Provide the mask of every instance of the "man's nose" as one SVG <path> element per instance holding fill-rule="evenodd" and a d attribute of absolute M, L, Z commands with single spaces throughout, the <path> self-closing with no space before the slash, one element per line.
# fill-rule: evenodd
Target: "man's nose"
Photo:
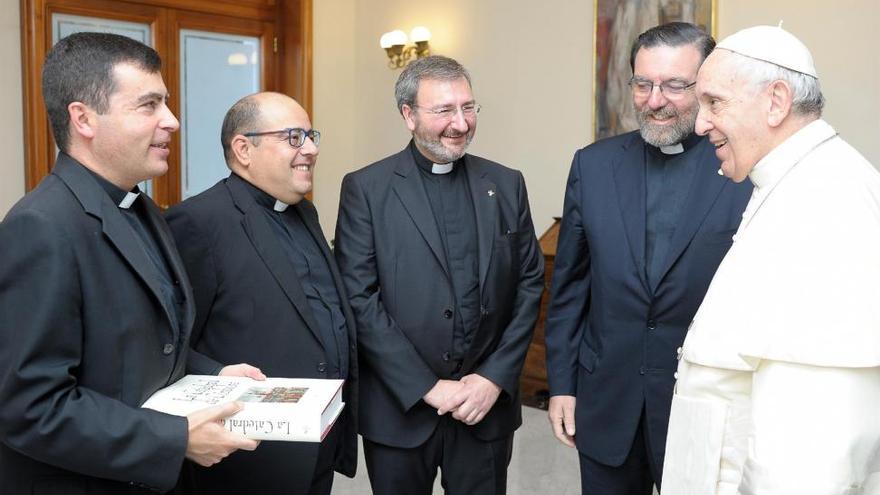
<path fill-rule="evenodd" d="M 163 105 L 163 111 L 164 113 L 160 122 L 160 127 L 170 132 L 176 132 L 180 127 L 179 121 L 167 105 Z"/>
<path fill-rule="evenodd" d="M 299 150 L 301 154 L 308 155 L 318 155 L 319 149 L 311 137 L 307 135 L 305 138 L 305 140 Z"/>
<path fill-rule="evenodd" d="M 468 128 L 468 124 L 464 114 L 464 110 L 462 108 L 458 108 L 453 115 L 450 124 L 454 130 L 465 132 Z"/>
<path fill-rule="evenodd" d="M 660 85 L 655 84 L 652 89 L 649 95 L 648 102 L 649 107 L 653 110 L 659 109 L 667 105 L 669 101 L 663 93 L 661 89 Z"/>
<path fill-rule="evenodd" d="M 713 127 L 708 118 L 707 111 L 700 105 L 697 116 L 695 124 L 695 131 L 697 135 L 703 136 L 707 134 Z"/>

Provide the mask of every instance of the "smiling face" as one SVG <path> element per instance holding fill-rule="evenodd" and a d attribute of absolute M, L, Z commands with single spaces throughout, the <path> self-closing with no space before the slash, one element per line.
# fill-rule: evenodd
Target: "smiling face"
<path fill-rule="evenodd" d="M 298 148 L 290 146 L 287 133 L 277 133 L 258 137 L 258 146 L 250 139 L 246 145 L 249 160 L 243 170 L 236 170 L 241 176 L 271 196 L 288 204 L 298 203 L 312 190 L 314 170 L 319 150 L 310 137 L 306 138 L 304 144 Z M 257 96 L 260 112 L 259 129 L 254 129 L 249 132 L 264 132 L 293 128 L 312 129 L 310 120 L 304 109 L 294 100 L 286 96 L 272 93 Z M 238 135 L 237 138 L 248 139 Z"/>
<path fill-rule="evenodd" d="M 477 122 L 476 113 L 466 115 L 462 107 L 475 104 L 470 84 L 464 77 L 453 80 L 421 79 L 415 101 L 415 108 L 405 104 L 402 108 L 404 118 L 417 147 L 424 156 L 435 163 L 450 163 L 462 157 L 474 136 Z M 439 113 L 445 109 L 451 109 L 451 112 Z"/>
<path fill-rule="evenodd" d="M 653 82 L 654 87 L 647 95 L 633 94 L 633 102 L 642 137 L 647 142 L 655 146 L 664 146 L 679 143 L 693 132 L 698 106 L 692 89 L 688 89 L 677 95 L 661 92 L 659 84 L 664 82 L 685 85 L 692 83 L 695 79 L 702 59 L 701 53 L 694 45 L 689 44 L 674 47 L 665 45 L 641 48 L 637 53 L 634 62 L 633 79 Z"/>
<path fill-rule="evenodd" d="M 771 104 L 767 92 L 756 88 L 752 81 L 739 75 L 736 65 L 738 55 L 726 50 L 718 49 L 709 56 L 699 71 L 696 90 L 699 103 L 699 110 L 696 126 L 696 133 L 707 136 L 715 148 L 716 155 L 721 162 L 721 169 L 724 175 L 737 182 L 744 181 L 758 161 L 772 149 L 771 129 L 768 123 L 768 114 Z"/>
<path fill-rule="evenodd" d="M 132 65 L 123 63 L 116 66 L 113 71 L 115 90 L 108 98 L 108 110 L 102 114 L 94 113 L 94 135 L 91 141 L 90 150 L 99 173 L 117 186 L 127 190 L 144 180 L 164 174 L 168 168 L 169 144 L 172 133 L 179 129 L 179 122 L 167 106 L 167 90 L 160 74 L 146 72 Z"/>

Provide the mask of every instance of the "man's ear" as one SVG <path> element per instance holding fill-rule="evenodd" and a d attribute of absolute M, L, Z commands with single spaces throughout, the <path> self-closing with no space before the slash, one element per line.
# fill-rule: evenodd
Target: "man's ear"
<path fill-rule="evenodd" d="M 792 89 L 786 81 L 780 80 L 776 80 L 769 85 L 768 89 L 770 100 L 770 107 L 768 115 L 768 125 L 771 127 L 778 127 L 788 116 L 791 112 L 793 97 L 793 93 Z"/>
<path fill-rule="evenodd" d="M 246 137 L 240 134 L 235 136 L 234 136 L 231 142 L 231 149 L 239 164 L 240 164 L 244 167 L 248 167 L 251 162 L 251 156 L 252 148 L 250 140 Z"/>
<path fill-rule="evenodd" d="M 70 121 L 69 130 L 71 134 L 76 134 L 86 139 L 91 139 L 95 137 L 96 113 L 89 106 L 81 102 L 72 102 L 67 106 Z"/>
<path fill-rule="evenodd" d="M 415 130 L 415 121 L 414 110 L 409 104 L 404 104 L 401 108 L 401 112 L 404 119 L 408 128 L 411 132 Z"/>

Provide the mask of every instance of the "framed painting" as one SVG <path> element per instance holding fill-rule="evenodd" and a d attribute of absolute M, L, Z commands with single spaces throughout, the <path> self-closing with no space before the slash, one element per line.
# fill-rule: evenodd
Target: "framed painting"
<path fill-rule="evenodd" d="M 675 21 L 683 21 L 696 24 L 714 36 L 716 31 L 717 0 L 595 0 L 594 17 L 596 21 L 594 35 L 594 136 L 595 140 L 638 129 L 628 84 L 632 72 L 629 64 L 630 50 L 638 35 L 654 26 Z"/>

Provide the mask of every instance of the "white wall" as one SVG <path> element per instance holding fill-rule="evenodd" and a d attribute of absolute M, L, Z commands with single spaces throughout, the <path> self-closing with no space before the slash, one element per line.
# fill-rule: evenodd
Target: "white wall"
<path fill-rule="evenodd" d="M 333 237 L 340 179 L 344 174 L 402 149 L 410 138 L 393 99 L 393 86 L 400 71 L 387 68 L 385 52 L 377 45 L 380 34 L 398 27 L 407 31 L 416 25 L 426 25 L 433 33 L 432 52 L 448 55 L 462 62 L 471 71 L 475 96 L 483 106 L 471 152 L 523 171 L 528 185 L 536 227 L 540 233 L 552 223 L 552 216 L 561 214 L 562 191 L 573 151 L 587 143 L 592 135 L 591 84 L 592 2 L 580 0 L 557 0 L 540 8 L 534 2 L 502 0 L 451 0 L 443 3 L 423 0 L 393 0 L 358 2 L 351 0 L 319 0 L 314 4 L 315 54 L 315 122 L 328 137 L 322 143 L 315 198 L 327 236 Z M 329 52 L 339 58 L 319 67 L 318 59 Z M 331 142 L 332 137 L 352 134 L 348 142 Z M 346 28 L 353 28 L 354 38 L 348 45 Z M 344 65 L 350 59 L 354 64 L 353 72 Z M 345 95 L 341 90 L 354 90 L 354 95 Z M 330 148 L 349 145 L 346 151 Z M 335 15 L 341 10 L 347 11 L 341 18 Z"/>
<path fill-rule="evenodd" d="M 0 113 L 3 117 L 0 121 L 0 149 L 4 150 L 3 157 L 0 161 L 0 220 L 6 212 L 24 193 L 24 163 L 23 122 L 22 114 L 23 110 L 21 87 L 21 65 L 19 0 L 0 0 L 0 10 L 3 14 L 0 18 L 0 60 L 7 60 L 7 65 L 0 73 Z"/>

